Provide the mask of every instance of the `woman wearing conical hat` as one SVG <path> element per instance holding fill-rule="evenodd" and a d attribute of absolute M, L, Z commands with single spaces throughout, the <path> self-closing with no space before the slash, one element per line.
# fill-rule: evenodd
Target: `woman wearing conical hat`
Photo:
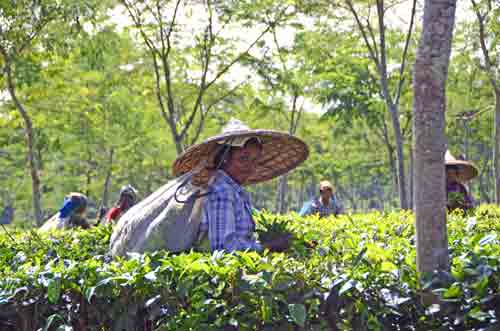
<path fill-rule="evenodd" d="M 469 180 L 477 176 L 478 171 L 474 165 L 468 161 L 456 159 L 448 150 L 445 155 L 445 161 L 447 185 L 447 206 L 448 210 L 460 209 L 467 211 L 473 207 L 473 200 L 464 183 Z"/>
<path fill-rule="evenodd" d="M 308 149 L 305 143 L 299 139 L 286 133 L 267 130 L 252 130 L 238 120 L 231 120 L 220 135 L 215 136 L 197 145 L 191 147 L 174 162 L 173 169 L 174 175 L 178 176 L 188 172 L 202 164 L 206 165 L 203 170 L 194 178 L 194 182 L 207 183 L 209 179 L 208 193 L 204 205 L 200 233 L 207 233 L 211 251 L 220 250 L 230 251 L 241 250 L 251 250 L 260 251 L 265 248 L 278 251 L 288 248 L 288 237 L 282 237 L 266 243 L 259 243 L 255 237 L 255 224 L 251 214 L 252 208 L 249 195 L 245 190 L 243 186 L 266 181 L 286 173 L 296 167 L 308 157 Z"/>

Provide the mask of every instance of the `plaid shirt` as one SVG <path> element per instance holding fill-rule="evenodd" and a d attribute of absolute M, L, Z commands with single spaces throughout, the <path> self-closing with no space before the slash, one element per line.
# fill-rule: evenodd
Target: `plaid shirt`
<path fill-rule="evenodd" d="M 208 234 L 211 251 L 220 250 L 232 251 L 239 250 L 262 250 L 262 246 L 257 242 L 254 236 L 255 228 L 255 224 L 251 212 L 251 205 L 249 196 L 247 192 L 223 171 L 219 170 L 216 175 L 215 179 L 209 188 L 209 193 L 206 198 L 203 209 L 203 215 L 200 227 L 200 231 Z"/>
<path fill-rule="evenodd" d="M 447 197 L 448 201 L 447 205 L 448 209 L 462 208 L 462 209 L 466 210 L 473 207 L 473 201 L 466 188 L 463 184 L 456 182 L 452 183 L 447 183 Z M 459 194 L 460 201 L 450 201 L 450 193 L 454 193 Z"/>

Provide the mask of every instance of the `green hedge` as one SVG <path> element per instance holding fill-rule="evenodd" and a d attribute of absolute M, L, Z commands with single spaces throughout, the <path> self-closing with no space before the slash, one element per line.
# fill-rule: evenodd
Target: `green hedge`
<path fill-rule="evenodd" d="M 448 219 L 449 238 L 452 269 L 450 273 L 426 275 L 423 283 L 419 283 L 415 265 L 415 233 L 413 216 L 409 213 L 375 213 L 320 220 L 314 217 L 302 218 L 295 215 L 277 216 L 263 212 L 256 214 L 260 236 L 273 236 L 269 232 L 290 231 L 294 236 L 293 247 L 286 253 L 256 253 L 210 254 L 194 252 L 174 256 L 164 252 L 143 255 L 133 254 L 127 259 L 112 259 L 106 254 L 111 228 L 103 226 L 89 230 L 40 235 L 33 231 L 14 233 L 15 243 L 5 234 L 0 234 L 0 330 L 293 330 L 498 330 L 500 313 L 500 209 L 489 206 L 479 208 L 472 216 L 450 215 Z M 429 296 L 431 290 L 436 296 Z"/>

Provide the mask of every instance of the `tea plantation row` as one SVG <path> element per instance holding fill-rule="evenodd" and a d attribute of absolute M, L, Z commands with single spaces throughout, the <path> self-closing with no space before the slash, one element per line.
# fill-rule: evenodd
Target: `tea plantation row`
<path fill-rule="evenodd" d="M 41 235 L 34 231 L 12 232 L 13 239 L 4 233 L 0 235 L 0 330 L 217 330 L 500 330 L 500 208 L 484 205 L 467 217 L 456 214 L 448 216 L 449 252 L 452 263 L 451 271 L 426 276 L 421 283 L 415 265 L 415 240 L 414 219 L 411 213 L 374 213 L 327 219 L 302 218 L 295 215 L 277 216 L 263 212 L 256 215 L 260 236 L 271 236 L 277 232 L 287 231 L 293 234 L 293 245 L 287 253 L 266 253 L 243 252 L 230 254 L 194 252 L 176 255 L 163 252 L 142 255 L 132 254 L 126 259 L 112 259 L 107 253 L 111 227 L 102 226 L 86 230 Z"/>

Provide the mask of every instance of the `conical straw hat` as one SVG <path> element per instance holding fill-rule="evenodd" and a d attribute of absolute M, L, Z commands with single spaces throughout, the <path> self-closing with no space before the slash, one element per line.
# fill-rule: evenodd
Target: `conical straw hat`
<path fill-rule="evenodd" d="M 223 128 L 222 133 L 190 147 L 173 162 L 173 175 L 177 177 L 192 170 L 205 161 L 206 167 L 193 177 L 193 182 L 200 185 L 207 183 L 210 176 L 210 172 L 215 169 L 214 158 L 217 152 L 221 148 L 221 144 L 228 143 L 234 145 L 239 145 L 250 138 L 255 137 L 259 139 L 262 143 L 262 157 L 257 163 L 255 172 L 244 184 L 253 184 L 263 182 L 284 174 L 295 168 L 308 158 L 308 146 L 300 139 L 287 133 L 270 130 L 253 130 L 240 121 L 233 119 Z"/>
<path fill-rule="evenodd" d="M 465 182 L 477 176 L 478 174 L 478 170 L 471 162 L 463 160 L 456 159 L 448 150 L 445 155 L 445 166 L 452 165 L 457 166 L 459 170 L 458 171 L 458 180 L 461 182 Z"/>

